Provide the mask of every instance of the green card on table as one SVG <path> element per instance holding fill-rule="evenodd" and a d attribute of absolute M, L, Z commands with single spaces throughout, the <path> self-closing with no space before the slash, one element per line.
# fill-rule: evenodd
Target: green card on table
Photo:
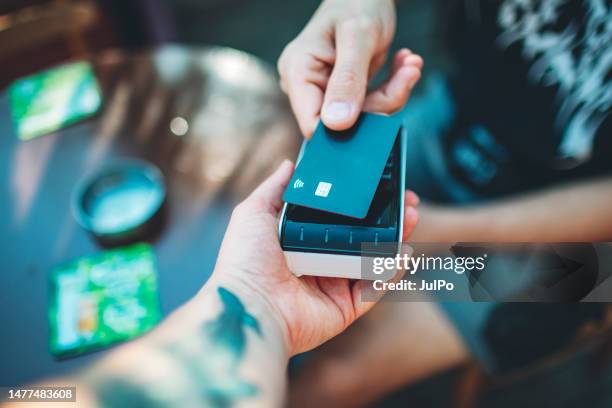
<path fill-rule="evenodd" d="M 101 93 L 92 68 L 88 62 L 76 62 L 57 67 L 15 81 L 8 87 L 8 97 L 14 126 L 18 137 L 22 140 L 27 140 L 53 132 L 78 121 L 92 116 L 99 110 L 102 102 Z"/>
<path fill-rule="evenodd" d="M 127 247 L 106 251 L 97 255 L 82 258 L 53 270 L 51 274 L 49 315 L 50 331 L 50 350 L 52 354 L 59 356 L 73 355 L 99 348 L 143 334 L 155 326 L 161 318 L 154 252 L 149 244 L 136 244 Z"/>

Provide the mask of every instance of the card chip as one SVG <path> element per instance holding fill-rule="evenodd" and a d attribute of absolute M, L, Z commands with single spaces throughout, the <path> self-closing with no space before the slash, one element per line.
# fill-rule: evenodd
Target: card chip
<path fill-rule="evenodd" d="M 317 196 L 324 197 L 328 196 L 331 189 L 332 185 L 331 183 L 320 181 L 315 192 L 316 197 Z"/>

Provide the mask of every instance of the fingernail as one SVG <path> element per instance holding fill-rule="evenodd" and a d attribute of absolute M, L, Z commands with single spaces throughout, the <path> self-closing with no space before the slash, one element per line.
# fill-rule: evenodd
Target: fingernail
<path fill-rule="evenodd" d="M 341 121 L 349 119 L 351 115 L 351 104 L 343 101 L 332 101 L 325 106 L 324 113 L 326 119 L 332 121 Z"/>
<path fill-rule="evenodd" d="M 281 164 L 280 164 L 278 168 L 279 170 L 282 169 L 290 167 L 294 166 L 293 165 L 292 161 L 291 161 L 288 159 L 284 159 Z"/>
<path fill-rule="evenodd" d="M 420 64 L 422 60 L 423 59 L 419 56 L 415 54 L 412 54 L 404 58 L 403 63 L 407 65 L 416 64 Z"/>
<path fill-rule="evenodd" d="M 416 223 L 418 215 L 417 210 L 413 207 L 407 207 L 405 211 L 405 216 L 409 225 L 412 225 Z"/>
<path fill-rule="evenodd" d="M 418 195 L 412 191 L 408 190 L 406 192 L 407 198 L 406 196 L 406 201 L 414 202 L 414 206 L 416 206 L 420 203 L 420 199 Z"/>

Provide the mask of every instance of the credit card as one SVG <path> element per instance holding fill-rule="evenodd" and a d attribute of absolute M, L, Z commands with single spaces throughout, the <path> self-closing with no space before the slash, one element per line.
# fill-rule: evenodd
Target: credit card
<path fill-rule="evenodd" d="M 74 355 L 100 348 L 141 335 L 155 326 L 161 318 L 155 262 L 155 258 L 152 248 L 146 244 L 135 245 L 107 251 L 97 255 L 82 258 L 51 271 L 51 279 L 49 317 L 50 329 L 50 350 L 53 355 L 60 356 Z"/>
<path fill-rule="evenodd" d="M 56 131 L 75 122 L 92 116 L 99 110 L 102 102 L 102 95 L 93 70 L 89 62 L 75 62 L 56 67 L 15 81 L 8 87 L 8 94 L 13 123 L 19 139 L 27 140 Z"/>
<path fill-rule="evenodd" d="M 296 168 L 292 178 L 284 193 L 283 198 L 288 203 L 361 219 L 366 217 L 389 156 L 400 129 L 401 121 L 397 115 L 389 116 L 366 113 L 362 113 L 357 122 L 352 128 L 344 131 L 334 131 L 327 128 L 320 122 L 311 139 L 305 144 L 302 156 Z"/>

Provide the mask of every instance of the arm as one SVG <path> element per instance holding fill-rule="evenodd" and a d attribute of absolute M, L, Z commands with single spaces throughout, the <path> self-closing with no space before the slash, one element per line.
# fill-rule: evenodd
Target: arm
<path fill-rule="evenodd" d="M 153 332 L 141 339 L 118 349 L 90 369 L 65 383 L 77 383 L 77 401 L 85 406 L 119 407 L 128 405 L 145 406 L 277 406 L 282 405 L 286 385 L 285 372 L 289 354 L 287 334 L 283 323 L 269 304 L 249 289 L 233 282 L 221 281 L 206 285 L 196 297 L 178 310 Z"/>
<path fill-rule="evenodd" d="M 413 241 L 426 242 L 453 242 L 457 241 L 472 242 L 557 242 L 604 241 L 612 239 L 612 177 L 605 178 L 559 186 L 542 191 L 506 199 L 486 204 L 461 208 L 425 206 L 419 208 L 421 221 L 414 234 Z"/>
<path fill-rule="evenodd" d="M 45 385 L 77 385 L 77 400 L 80 405 L 112 407 L 119 406 L 203 406 L 224 407 L 237 405 L 270 407 L 282 405 L 286 386 L 285 370 L 289 357 L 315 347 L 341 332 L 372 307 L 375 302 L 361 302 L 361 293 L 367 282 L 334 278 L 304 277 L 298 278 L 289 271 L 277 237 L 278 215 L 283 203 L 281 197 L 293 171 L 292 163 L 286 162 L 234 210 L 221 247 L 214 273 L 198 294 L 149 334 L 114 351 L 90 368 L 74 377 L 51 381 Z M 405 221 L 405 238 L 412 230 L 416 222 L 416 196 L 408 193 L 406 205 L 411 208 Z"/>

